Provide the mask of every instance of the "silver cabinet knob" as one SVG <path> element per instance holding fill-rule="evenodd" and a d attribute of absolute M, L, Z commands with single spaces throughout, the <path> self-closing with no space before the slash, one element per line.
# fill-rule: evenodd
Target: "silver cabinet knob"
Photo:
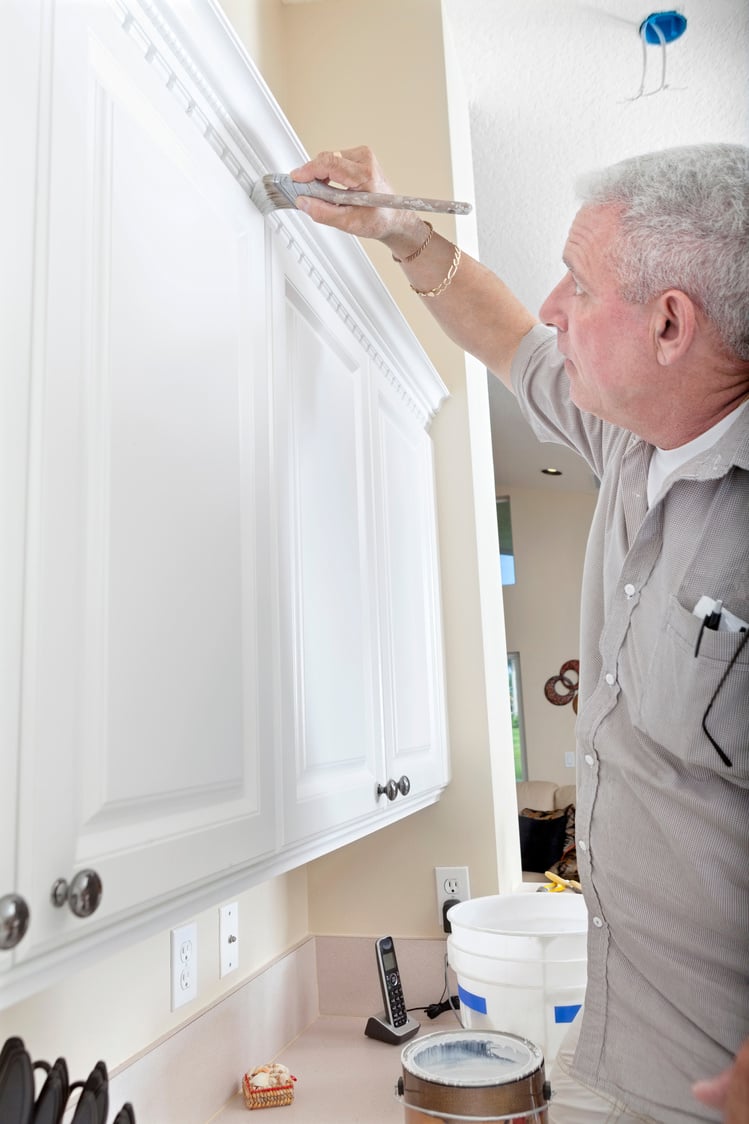
<path fill-rule="evenodd" d="M 30 912 L 25 900 L 18 894 L 8 894 L 0 897 L 0 950 L 8 950 L 14 948 L 23 938 L 28 928 L 30 917 Z"/>
<path fill-rule="evenodd" d="M 406 796 L 410 791 L 411 785 L 410 780 L 406 775 L 402 775 L 397 783 L 398 790 L 402 796 Z"/>
<path fill-rule="evenodd" d="M 378 784 L 377 791 L 377 796 L 386 795 L 389 801 L 395 800 L 398 795 L 398 787 L 395 781 L 391 777 L 385 785 Z"/>
<path fill-rule="evenodd" d="M 69 884 L 62 878 L 56 880 L 51 889 L 51 902 L 58 909 L 67 903 L 72 913 L 77 917 L 84 918 L 91 916 L 97 909 L 101 901 L 103 891 L 102 882 L 96 871 L 88 868 L 77 873 Z"/>

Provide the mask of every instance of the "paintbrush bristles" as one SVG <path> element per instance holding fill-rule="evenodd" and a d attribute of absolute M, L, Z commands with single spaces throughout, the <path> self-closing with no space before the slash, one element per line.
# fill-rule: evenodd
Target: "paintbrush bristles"
<path fill-rule="evenodd" d="M 348 206 L 381 207 L 437 213 L 468 214 L 471 210 L 471 204 L 454 201 L 350 190 L 333 187 L 319 180 L 299 184 L 286 174 L 269 174 L 256 181 L 251 194 L 251 199 L 264 216 L 277 209 L 288 209 L 296 207 L 296 199 L 302 195 L 315 197 L 337 205 Z"/>
<path fill-rule="evenodd" d="M 265 215 L 277 209 L 289 209 L 295 207 L 295 202 L 298 192 L 294 190 L 297 186 L 288 176 L 280 175 L 267 175 L 256 181 L 251 194 L 251 198 L 262 214 Z"/>

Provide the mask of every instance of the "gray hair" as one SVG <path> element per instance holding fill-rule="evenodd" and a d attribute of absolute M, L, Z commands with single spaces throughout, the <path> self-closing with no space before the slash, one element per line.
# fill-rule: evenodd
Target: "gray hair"
<path fill-rule="evenodd" d="M 682 290 L 696 302 L 716 328 L 723 344 L 737 357 L 749 362 L 749 147 L 717 143 L 672 148 L 627 159 L 582 179 L 577 188 L 584 206 L 615 205 L 622 207 L 619 233 L 611 250 L 624 299 L 639 304 L 670 288 Z"/>

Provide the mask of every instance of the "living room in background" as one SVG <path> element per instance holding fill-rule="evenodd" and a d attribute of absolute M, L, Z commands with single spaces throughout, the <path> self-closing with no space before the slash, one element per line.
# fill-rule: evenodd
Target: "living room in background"
<path fill-rule="evenodd" d="M 527 780 L 527 761 L 523 717 L 521 677 L 520 670 L 520 658 L 518 652 L 507 652 L 507 665 L 515 768 L 515 781 Z"/>
<path fill-rule="evenodd" d="M 497 498 L 496 502 L 498 533 L 499 538 L 501 581 L 503 585 L 515 585 L 515 562 L 513 545 L 510 500 L 508 496 Z"/>

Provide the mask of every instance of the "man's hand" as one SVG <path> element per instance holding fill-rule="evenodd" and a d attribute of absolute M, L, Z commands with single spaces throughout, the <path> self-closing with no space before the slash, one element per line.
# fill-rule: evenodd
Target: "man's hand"
<path fill-rule="evenodd" d="M 749 1124 L 749 1037 L 744 1042 L 736 1057 L 733 1065 L 715 1078 L 697 1082 L 692 1089 L 694 1096 L 702 1103 L 722 1110 L 724 1124 Z"/>
<path fill-rule="evenodd" d="M 415 212 L 388 208 L 335 205 L 312 197 L 298 196 L 296 206 L 315 221 L 363 238 L 377 239 L 385 244 L 399 263 L 407 279 L 446 334 L 459 346 L 474 355 L 510 386 L 511 362 L 520 342 L 537 321 L 497 276 L 467 254 L 459 254 L 454 243 L 434 230 Z M 341 185 L 349 189 L 394 193 L 371 149 L 362 146 L 339 152 L 324 152 L 290 173 L 292 180 L 302 183 L 316 179 Z"/>
<path fill-rule="evenodd" d="M 396 252 L 399 248 L 404 256 L 420 245 L 428 232 L 422 219 L 415 213 L 384 208 L 350 207 L 332 204 L 306 196 L 299 196 L 296 205 L 316 222 L 336 227 L 352 235 L 384 241 Z M 339 184 L 348 189 L 392 194 L 393 190 L 371 150 L 366 145 L 339 152 L 322 152 L 306 164 L 290 173 L 292 180 L 299 182 L 309 182 L 314 179 Z"/>

